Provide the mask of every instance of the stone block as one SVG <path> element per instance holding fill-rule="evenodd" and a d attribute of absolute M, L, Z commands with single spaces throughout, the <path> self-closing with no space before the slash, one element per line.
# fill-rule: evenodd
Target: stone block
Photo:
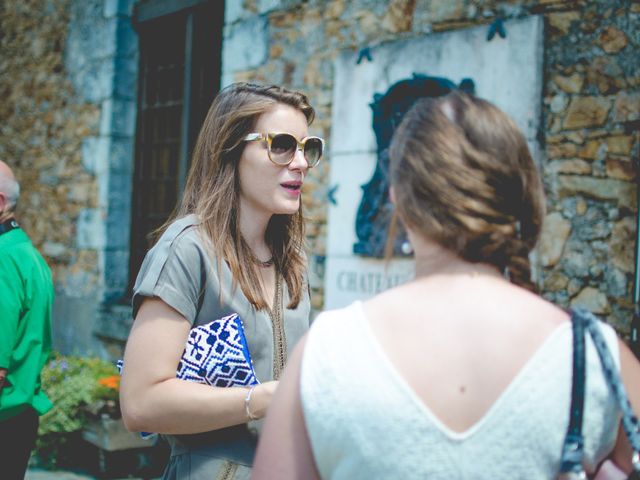
<path fill-rule="evenodd" d="M 563 125 L 565 129 L 577 129 L 587 127 L 596 127 L 602 125 L 606 122 L 607 116 L 611 108 L 611 102 L 606 98 L 590 96 L 584 96 L 582 97 L 574 97 L 570 103 L 567 113 L 564 119 Z"/>
<path fill-rule="evenodd" d="M 116 53 L 116 34 L 118 19 L 114 17 L 109 19 L 104 19 L 101 6 L 91 2 L 73 2 L 71 21 L 69 25 L 69 31 L 66 42 L 65 61 L 66 68 L 74 85 L 78 89 L 79 84 L 75 76 L 76 72 L 81 72 L 88 68 L 91 62 L 114 57 Z M 91 93 L 82 90 L 82 94 Z"/>
<path fill-rule="evenodd" d="M 610 260 L 613 265 L 622 271 L 628 273 L 633 272 L 634 268 L 635 253 L 634 251 L 636 227 L 634 218 L 630 217 L 626 217 L 614 225 L 609 243 Z"/>
<path fill-rule="evenodd" d="M 382 27 L 386 30 L 395 33 L 406 32 L 411 30 L 415 5 L 415 0 L 390 0 L 387 11 L 382 21 Z M 448 5 L 456 2 L 446 2 Z"/>
<path fill-rule="evenodd" d="M 629 135 L 621 135 L 619 136 L 613 136 L 606 139 L 607 151 L 611 154 L 623 155 L 630 156 L 634 138 Z"/>
<path fill-rule="evenodd" d="M 620 270 L 612 266 L 607 266 L 605 273 L 605 279 L 608 291 L 612 295 L 619 297 L 624 297 L 628 294 L 627 290 L 628 288 L 628 284 L 627 275 Z"/>
<path fill-rule="evenodd" d="M 104 7 L 103 14 L 105 18 L 109 18 L 120 15 L 122 16 L 131 17 L 132 13 L 133 6 L 134 0 L 104 0 Z"/>
<path fill-rule="evenodd" d="M 106 245 L 106 234 L 104 212 L 100 209 L 83 209 L 78 217 L 76 230 L 77 232 L 76 244 L 78 249 L 103 249 Z"/>
<path fill-rule="evenodd" d="M 615 58 L 607 56 L 602 56 L 594 58 L 587 69 L 586 78 L 588 84 L 595 85 L 601 93 L 608 94 L 616 91 L 626 86 L 625 75 L 622 69 Z"/>
<path fill-rule="evenodd" d="M 558 291 L 565 290 L 569 282 L 568 278 L 561 273 L 557 271 L 553 271 L 545 277 L 544 284 L 544 291 Z"/>
<path fill-rule="evenodd" d="M 41 252 L 44 256 L 52 258 L 58 260 L 67 261 L 70 259 L 71 255 L 70 249 L 65 245 L 59 242 L 45 241 L 42 247 L 42 252 Z"/>
<path fill-rule="evenodd" d="M 242 1 L 226 1 L 225 4 L 224 13 L 225 17 L 224 21 L 225 25 L 229 25 L 236 22 L 242 18 L 243 14 L 248 15 L 248 12 L 245 12 Z"/>
<path fill-rule="evenodd" d="M 102 106 L 100 122 L 100 136 L 110 136 L 114 135 L 128 137 L 133 137 L 135 133 L 136 105 L 134 101 L 122 99 L 114 99 L 110 98 L 102 102 Z"/>
<path fill-rule="evenodd" d="M 561 158 L 575 157 L 578 152 L 578 147 L 575 143 L 567 142 L 560 143 L 547 143 L 547 156 L 552 159 Z"/>
<path fill-rule="evenodd" d="M 588 206 L 587 202 L 586 202 L 581 198 L 577 200 L 576 204 L 576 208 L 575 210 L 577 215 L 583 215 L 586 213 Z"/>
<path fill-rule="evenodd" d="M 603 141 L 599 140 L 589 140 L 577 153 L 578 157 L 590 160 L 595 160 L 604 158 L 606 151 L 606 145 Z"/>
<path fill-rule="evenodd" d="M 378 33 L 382 27 L 380 18 L 372 12 L 368 10 L 363 10 L 358 12 L 354 16 L 359 26 L 359 28 L 366 37 L 372 36 Z"/>
<path fill-rule="evenodd" d="M 580 19 L 580 14 L 576 11 L 570 11 L 568 12 L 555 12 L 548 14 L 548 19 L 550 27 L 558 32 L 562 34 L 568 33 L 571 26 L 574 22 Z"/>
<path fill-rule="evenodd" d="M 136 54 L 129 57 L 117 56 L 114 61 L 114 72 L 115 72 L 113 93 L 117 98 L 135 101 L 137 97 L 138 79 L 138 55 Z"/>
<path fill-rule="evenodd" d="M 107 172 L 109 163 L 109 155 L 111 144 L 110 138 L 106 137 L 99 137 L 91 136 L 84 138 L 82 141 L 81 152 L 82 163 L 88 173 L 101 175 Z"/>
<path fill-rule="evenodd" d="M 606 173 L 608 177 L 621 180 L 632 181 L 636 179 L 637 174 L 635 166 L 628 158 L 612 157 L 608 157 L 605 163 Z"/>
<path fill-rule="evenodd" d="M 577 159 L 570 159 L 566 160 L 558 160 L 550 162 L 548 166 L 549 171 L 556 173 L 569 174 L 583 175 L 587 175 L 591 173 L 592 169 L 591 164 L 583 160 Z"/>
<path fill-rule="evenodd" d="M 571 302 L 571 307 L 581 307 L 586 309 L 595 314 L 608 314 L 610 311 L 610 306 L 606 295 L 597 289 L 592 287 L 585 287 Z"/>
<path fill-rule="evenodd" d="M 267 60 L 269 51 L 268 44 L 268 23 L 266 17 L 256 16 L 230 26 L 225 27 L 225 34 L 223 44 L 222 66 L 224 73 L 230 73 L 248 70 L 260 66 Z"/>
<path fill-rule="evenodd" d="M 95 200 L 96 190 L 94 182 L 89 183 L 85 182 L 80 184 L 76 182 L 69 186 L 67 197 L 68 201 L 80 204 L 86 206 L 95 206 Z"/>
<path fill-rule="evenodd" d="M 626 122 L 640 119 L 640 93 L 619 92 L 615 97 L 614 106 L 615 117 L 614 118 L 616 122 Z"/>
<path fill-rule="evenodd" d="M 554 212 L 547 215 L 544 221 L 539 243 L 537 249 L 542 267 L 551 267 L 557 264 L 562 254 L 567 239 L 571 231 L 571 225 L 559 212 Z"/>
<path fill-rule="evenodd" d="M 569 76 L 556 75 L 553 78 L 554 83 L 563 91 L 567 93 L 581 93 L 584 82 L 584 76 L 579 73 L 575 73 Z"/>
<path fill-rule="evenodd" d="M 558 94 L 553 96 L 551 100 L 549 105 L 550 109 L 553 113 L 558 114 L 563 113 L 566 108 L 568 103 L 568 99 L 566 95 L 562 94 Z"/>
<path fill-rule="evenodd" d="M 598 44 L 607 54 L 615 54 L 624 48 L 628 44 L 628 40 L 626 36 L 623 32 L 612 26 L 609 26 L 604 28 L 598 39 Z"/>
<path fill-rule="evenodd" d="M 111 96 L 113 91 L 114 73 L 114 63 L 111 57 L 99 59 L 91 59 L 87 61 L 85 68 L 76 70 L 72 76 L 76 88 L 84 100 L 88 102 L 97 103 Z"/>
<path fill-rule="evenodd" d="M 111 174 L 117 174 L 126 176 L 130 179 L 133 173 L 135 153 L 135 142 L 133 137 L 113 137 L 110 141 L 109 160 L 108 169 Z M 126 189 L 130 191 L 130 186 Z"/>
<path fill-rule="evenodd" d="M 577 294 L 582 288 L 582 282 L 575 278 L 573 278 L 569 280 L 566 291 L 567 289 L 568 296 L 573 296 Z"/>
<path fill-rule="evenodd" d="M 600 200 L 617 202 L 618 206 L 622 206 L 628 208 L 635 208 L 635 186 L 627 182 L 613 179 L 603 178 L 596 178 L 568 175 L 559 175 L 556 187 L 558 197 L 563 198 L 569 196 L 579 195 Z"/>

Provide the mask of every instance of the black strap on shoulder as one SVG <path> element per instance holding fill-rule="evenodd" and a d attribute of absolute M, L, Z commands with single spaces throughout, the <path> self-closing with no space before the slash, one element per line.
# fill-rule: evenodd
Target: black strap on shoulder
<path fill-rule="evenodd" d="M 19 228 L 19 224 L 16 220 L 12 218 L 2 223 L 0 223 L 0 235 L 1 235 L 15 229 Z"/>
<path fill-rule="evenodd" d="M 569 425 L 563 446 L 560 473 L 579 473 L 583 470 L 582 466 L 584 443 L 582 432 L 586 376 L 585 359 L 585 327 L 582 317 L 572 310 L 571 317 L 573 332 L 573 374 Z"/>

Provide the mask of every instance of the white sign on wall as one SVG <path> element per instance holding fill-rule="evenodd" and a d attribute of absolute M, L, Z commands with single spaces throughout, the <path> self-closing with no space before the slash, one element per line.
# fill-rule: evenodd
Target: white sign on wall
<path fill-rule="evenodd" d="M 372 126 L 372 113 L 370 105 L 376 93 L 383 94 L 398 81 L 411 78 L 414 73 L 445 78 L 458 84 L 466 77 L 475 82 L 476 95 L 492 102 L 511 116 L 524 132 L 535 156 L 539 150 L 536 138 L 539 126 L 542 83 L 543 21 L 539 16 L 505 22 L 506 38 L 495 37 L 487 42 L 488 25 L 380 45 L 370 50 L 371 60 L 357 63 L 359 53 L 345 52 L 336 58 L 333 98 L 332 132 L 330 146 L 330 188 L 333 200 L 329 206 L 327 252 L 325 278 L 325 308 L 339 308 L 359 299 L 365 299 L 411 278 L 413 274 L 412 260 L 396 259 L 387 261 L 354 255 L 353 246 L 357 239 L 355 229 L 356 213 L 362 197 L 362 186 L 371 179 L 377 163 L 376 139 Z"/>

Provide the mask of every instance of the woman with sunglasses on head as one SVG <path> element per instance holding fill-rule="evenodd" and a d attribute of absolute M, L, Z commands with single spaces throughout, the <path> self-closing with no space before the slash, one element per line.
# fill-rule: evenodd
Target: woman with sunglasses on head
<path fill-rule="evenodd" d="M 134 287 L 133 312 L 135 318 L 126 347 L 121 388 L 121 407 L 125 425 L 132 431 L 155 432 L 166 435 L 172 451 L 163 479 L 248 479 L 260 427 L 290 349 L 308 328 L 310 308 L 305 259 L 301 190 L 308 170 L 318 164 L 323 152 L 323 140 L 307 133 L 315 113 L 304 94 L 278 87 L 238 83 L 225 88 L 215 98 L 198 137 L 181 205 L 172 219 L 161 229 L 162 235 L 145 258 Z M 223 388 L 176 379 L 176 370 L 192 328 L 234 314 L 240 316 L 258 385 L 250 388 L 234 387 Z"/>
<path fill-rule="evenodd" d="M 389 153 L 391 196 L 397 215 L 406 228 L 415 254 L 415 279 L 368 300 L 320 315 L 293 353 L 268 413 L 254 465 L 254 479 L 472 479 L 477 480 L 552 479 L 558 476 L 570 414 L 572 383 L 572 325 L 569 314 L 533 293 L 528 255 L 536 243 L 544 216 L 544 194 L 539 176 L 525 139 L 512 120 L 490 103 L 458 91 L 443 97 L 419 100 L 408 112 L 393 137 Z M 584 437 L 583 467 L 591 476 L 605 458 L 629 473 L 632 457 L 627 439 L 620 429 L 620 416 L 592 341 L 586 340 L 586 389 L 582 433 Z M 600 322 L 595 324 L 617 363 L 636 413 L 640 412 L 640 365 L 611 327 Z"/>

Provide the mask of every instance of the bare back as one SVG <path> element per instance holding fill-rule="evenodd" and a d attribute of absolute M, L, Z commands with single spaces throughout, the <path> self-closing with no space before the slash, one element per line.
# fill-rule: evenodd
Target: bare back
<path fill-rule="evenodd" d="M 570 320 L 565 312 L 535 295 L 496 277 L 463 275 L 438 275 L 417 280 L 387 292 L 365 303 L 363 309 L 373 333 L 399 374 L 433 414 L 449 429 L 456 432 L 464 432 L 480 421 L 523 368 L 559 325 Z"/>

